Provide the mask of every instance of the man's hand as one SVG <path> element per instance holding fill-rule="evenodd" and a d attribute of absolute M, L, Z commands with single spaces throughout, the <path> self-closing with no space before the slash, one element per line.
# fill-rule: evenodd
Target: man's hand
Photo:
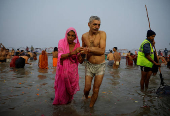
<path fill-rule="evenodd" d="M 81 50 L 81 54 L 88 54 L 89 52 L 89 48 L 87 47 L 83 47 L 82 52 Z"/>
<path fill-rule="evenodd" d="M 77 49 L 70 53 L 73 55 L 74 55 L 82 51 L 83 49 L 83 47 L 78 47 L 80 48 L 75 48 Z"/>
<path fill-rule="evenodd" d="M 83 47 L 80 47 L 76 49 L 77 53 L 81 53 L 79 52 L 83 51 Z"/>

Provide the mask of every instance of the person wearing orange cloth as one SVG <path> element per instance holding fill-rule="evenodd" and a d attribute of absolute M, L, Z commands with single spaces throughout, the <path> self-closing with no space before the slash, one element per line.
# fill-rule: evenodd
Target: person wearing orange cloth
<path fill-rule="evenodd" d="M 38 64 L 39 68 L 44 69 L 48 69 L 48 58 L 46 52 L 43 50 L 41 55 L 39 55 L 39 59 Z"/>
<path fill-rule="evenodd" d="M 58 53 L 58 48 L 56 47 L 54 47 L 53 56 L 53 67 L 56 67 L 57 65 Z"/>
<path fill-rule="evenodd" d="M 130 50 L 126 57 L 126 65 L 133 66 L 133 61 L 134 57 L 132 53 L 131 54 Z"/>

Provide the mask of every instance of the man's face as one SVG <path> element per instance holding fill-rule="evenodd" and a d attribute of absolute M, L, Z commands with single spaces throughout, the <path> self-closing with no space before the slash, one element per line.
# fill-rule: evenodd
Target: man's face
<path fill-rule="evenodd" d="M 98 32 L 98 31 L 100 27 L 100 21 L 98 20 L 93 20 L 92 22 L 88 23 L 88 25 L 91 31 L 95 33 Z"/>
<path fill-rule="evenodd" d="M 76 35 L 74 31 L 71 31 L 67 33 L 67 40 L 69 44 L 72 44 L 75 39 L 76 39 Z"/>
<path fill-rule="evenodd" d="M 7 54 L 9 51 L 10 50 L 6 50 Z"/>
<path fill-rule="evenodd" d="M 155 35 L 151 35 L 153 36 L 149 36 L 148 38 L 152 43 L 154 41 Z"/>
<path fill-rule="evenodd" d="M 116 50 L 114 47 L 113 49 L 114 53 Z"/>

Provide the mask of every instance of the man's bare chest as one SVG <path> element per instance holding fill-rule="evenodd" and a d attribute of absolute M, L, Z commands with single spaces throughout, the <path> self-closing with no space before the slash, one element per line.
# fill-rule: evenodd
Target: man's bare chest
<path fill-rule="evenodd" d="M 6 54 L 6 52 L 0 52 L 0 56 L 5 56 Z"/>
<path fill-rule="evenodd" d="M 100 37 L 92 38 L 94 37 L 87 37 L 85 42 L 85 46 L 90 47 L 99 47 L 100 43 Z"/>

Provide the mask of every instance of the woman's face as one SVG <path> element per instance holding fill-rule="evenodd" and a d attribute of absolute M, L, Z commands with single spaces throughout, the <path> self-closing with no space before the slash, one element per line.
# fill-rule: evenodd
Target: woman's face
<path fill-rule="evenodd" d="M 72 44 L 75 39 L 76 39 L 76 35 L 74 31 L 71 30 L 71 32 L 70 30 L 67 34 L 67 40 L 69 44 Z"/>

